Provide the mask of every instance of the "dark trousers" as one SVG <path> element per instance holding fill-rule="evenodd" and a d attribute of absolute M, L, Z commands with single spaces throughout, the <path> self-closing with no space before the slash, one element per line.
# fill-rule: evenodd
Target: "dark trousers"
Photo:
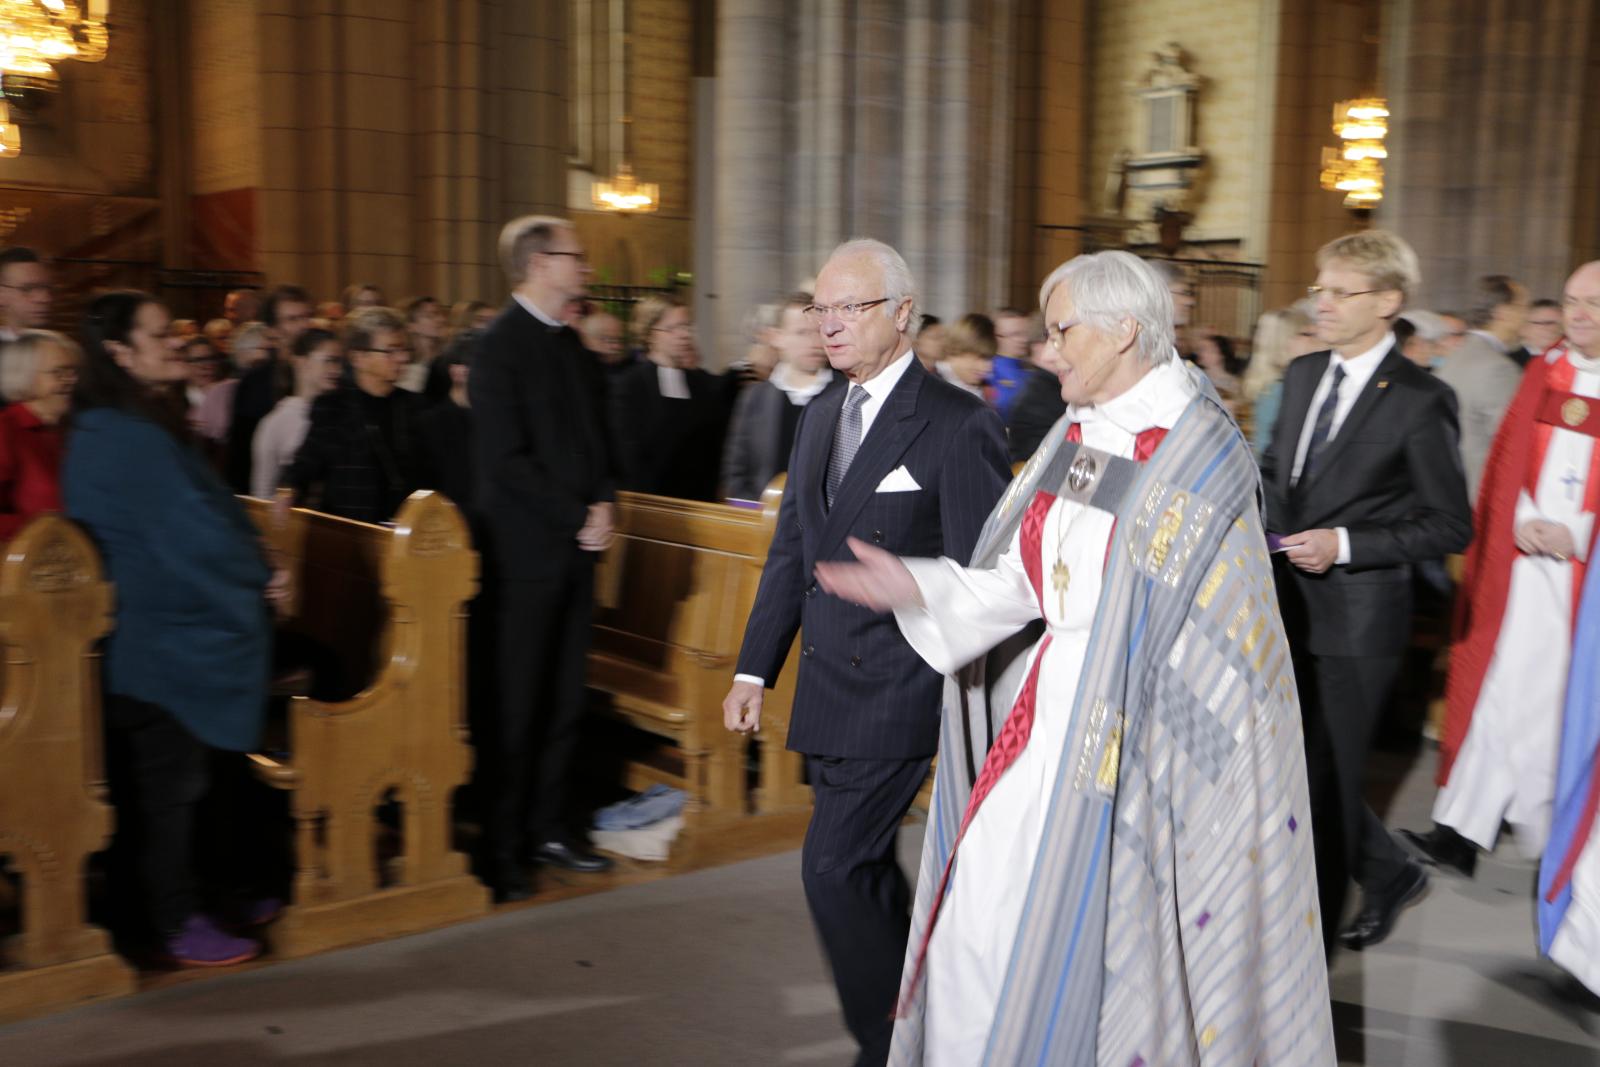
<path fill-rule="evenodd" d="M 848 1028 L 861 1046 L 858 1067 L 886 1063 L 910 923 L 911 889 L 894 853 L 898 829 L 928 772 L 931 759 L 890 760 L 808 757 L 807 762 L 815 804 L 802 851 L 802 875 L 808 903 L 833 975 Z"/>
<path fill-rule="evenodd" d="M 1302 654 L 1294 661 L 1303 716 L 1312 821 L 1325 941 L 1332 946 L 1341 923 L 1349 881 L 1353 877 L 1365 890 L 1381 892 L 1394 884 L 1407 865 L 1407 856 L 1365 802 L 1363 789 L 1367 755 L 1378 720 L 1388 702 L 1402 662 L 1402 657 L 1333 657 Z"/>
<path fill-rule="evenodd" d="M 563 576 L 547 581 L 502 581 L 490 591 L 496 621 L 497 720 L 495 724 L 490 832 L 491 861 L 502 869 L 518 862 L 525 846 L 565 836 L 569 778 L 585 696 L 586 663 L 593 609 L 593 561 L 576 553 L 572 565 Z"/>
<path fill-rule="evenodd" d="M 162 707 L 109 693 L 104 701 L 111 793 L 117 813 L 112 866 L 124 888 L 142 901 L 142 921 L 163 941 L 177 933 L 186 919 L 199 909 L 195 872 L 196 811 L 210 784 L 210 750 Z"/>

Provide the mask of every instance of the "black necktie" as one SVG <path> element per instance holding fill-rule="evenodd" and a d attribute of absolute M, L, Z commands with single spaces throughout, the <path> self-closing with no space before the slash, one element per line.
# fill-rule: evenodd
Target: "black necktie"
<path fill-rule="evenodd" d="M 1318 411 L 1302 469 L 1296 484 L 1302 484 L 1310 478 L 1322 453 L 1325 449 L 1331 433 L 1335 412 L 1338 406 L 1340 389 L 1345 376 L 1342 361 L 1334 364 L 1331 388 Z"/>

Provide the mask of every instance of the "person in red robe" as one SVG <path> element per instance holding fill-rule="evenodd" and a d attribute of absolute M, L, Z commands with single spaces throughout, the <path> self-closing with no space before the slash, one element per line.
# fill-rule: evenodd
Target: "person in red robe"
<path fill-rule="evenodd" d="M 1566 338 L 1531 362 L 1491 447 L 1477 504 L 1475 527 L 1480 534 L 1469 549 L 1446 687 L 1446 712 L 1433 831 L 1401 833 L 1433 864 L 1471 875 L 1478 851 L 1493 849 L 1503 822 L 1511 823 L 1519 848 L 1533 858 L 1543 852 L 1550 830 L 1572 633 L 1587 565 L 1594 549 L 1595 517 L 1600 495 L 1600 329 L 1600 261 L 1580 266 L 1567 283 L 1563 308 Z"/>

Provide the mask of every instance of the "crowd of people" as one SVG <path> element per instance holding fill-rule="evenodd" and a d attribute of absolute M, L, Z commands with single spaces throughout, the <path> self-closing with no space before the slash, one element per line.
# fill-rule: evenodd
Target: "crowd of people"
<path fill-rule="evenodd" d="M 789 485 L 725 710 L 729 729 L 751 731 L 798 632 L 802 651 L 788 744 L 805 755 L 816 804 L 802 859 L 805 888 L 863 1062 L 952 1062 L 1094 1034 L 1093 1017 L 1056 1031 L 1064 986 L 1109 1003 L 1158 997 L 1193 1027 L 1125 1026 L 1126 1062 L 1188 1062 L 1173 1043 L 1206 1048 L 1222 1019 L 1251 1019 L 1224 1032 L 1276 1063 L 1326 1061 L 1326 954 L 1380 943 L 1438 869 L 1467 875 L 1508 823 L 1521 849 L 1541 860 L 1541 950 L 1600 990 L 1600 848 L 1594 848 L 1600 709 L 1586 706 L 1596 659 L 1572 653 L 1600 606 L 1586 577 L 1600 477 L 1600 265 L 1580 267 L 1559 299 L 1536 299 L 1505 274 L 1482 277 L 1464 313 L 1411 308 L 1422 267 L 1400 238 L 1374 229 L 1329 243 L 1305 299 L 1263 315 L 1248 340 L 1193 323 L 1194 283 L 1171 263 L 1106 252 L 1069 261 L 1043 282 L 1038 309 L 927 315 L 899 253 L 875 240 L 843 244 L 807 286 L 751 313 L 749 347 L 720 372 L 704 367 L 688 302 L 662 291 L 624 308 L 591 302 L 580 235 L 563 219 L 530 215 L 506 225 L 499 246 L 512 291 L 505 305 L 418 297 L 392 307 L 380 287 L 355 283 L 331 301 L 293 285 L 228 293 L 219 319 L 179 320 L 152 294 L 105 292 L 57 333 L 50 264 L 26 247 L 0 251 L 0 538 L 42 512 L 63 511 L 93 535 L 118 592 L 104 685 L 119 865 L 156 954 L 185 965 L 221 965 L 252 957 L 282 888 L 241 859 L 221 904 L 197 872 L 204 801 L 241 773 L 237 756 L 259 742 L 274 663 L 273 609 L 289 595 L 287 574 L 258 539 L 236 496 L 272 497 L 363 522 L 387 522 L 415 489 L 438 489 L 464 510 L 484 565 L 472 636 L 487 647 L 483 874 L 503 902 L 528 897 L 530 863 L 604 871 L 574 820 L 570 796 L 597 556 L 613 542 L 617 489 L 697 500 L 756 500 L 780 473 Z M 1365 759 L 1402 669 L 1418 582 L 1457 599 L 1436 825 L 1394 836 L 1364 801 Z M 894 833 L 938 753 L 941 758 L 916 902 L 893 856 Z M 1228 971 L 1228 952 L 1191 943 L 1202 930 L 1255 945 L 1251 974 Z M 1118 960 L 1070 950 L 1084 916 Z M 1443 561 L 1465 551 L 1465 575 L 1454 589 Z M 1300 932 L 1266 940 L 1292 914 Z M 1028 904 L 1041 881 L 1062 891 Z M 1363 891 L 1348 923 L 1350 881 Z"/>

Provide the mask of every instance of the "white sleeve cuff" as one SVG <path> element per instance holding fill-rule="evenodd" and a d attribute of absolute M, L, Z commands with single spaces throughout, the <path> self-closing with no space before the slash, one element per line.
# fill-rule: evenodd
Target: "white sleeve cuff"
<path fill-rule="evenodd" d="M 1581 562 L 1587 562 L 1587 554 L 1593 530 L 1594 512 L 1583 512 L 1572 522 L 1566 524 L 1573 537 L 1574 545 L 1574 557 Z"/>
<path fill-rule="evenodd" d="M 1514 530 L 1527 522 L 1544 517 L 1529 493 L 1524 488 L 1519 494 L 1514 516 Z"/>
<path fill-rule="evenodd" d="M 746 674 L 736 674 L 734 678 L 734 682 L 748 682 L 764 689 L 765 687 L 765 681 L 762 677 Z"/>
<path fill-rule="evenodd" d="M 1338 551 L 1335 562 L 1336 565 L 1348 565 L 1351 561 L 1351 553 L 1349 536 L 1347 528 L 1341 527 L 1334 529 L 1338 539 Z"/>

